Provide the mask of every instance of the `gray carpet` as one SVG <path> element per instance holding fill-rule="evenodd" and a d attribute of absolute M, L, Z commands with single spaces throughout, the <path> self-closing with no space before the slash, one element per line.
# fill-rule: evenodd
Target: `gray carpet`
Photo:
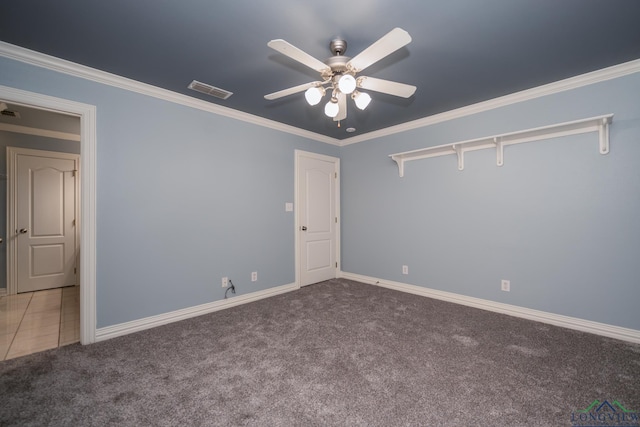
<path fill-rule="evenodd" d="M 640 411 L 640 346 L 624 342 L 336 278 L 276 297 L 87 346 L 74 345 L 0 363 L 0 425 L 145 426 L 211 425 L 296 426 L 332 425 L 393 426 L 423 425 L 460 426 L 572 425 L 572 417 L 596 400 L 621 403 L 627 411 Z"/>

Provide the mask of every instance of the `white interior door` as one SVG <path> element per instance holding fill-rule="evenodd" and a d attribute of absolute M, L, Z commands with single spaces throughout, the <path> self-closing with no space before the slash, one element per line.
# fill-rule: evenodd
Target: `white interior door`
<path fill-rule="evenodd" d="M 296 155 L 297 167 L 297 184 L 298 192 L 297 199 L 298 245 L 299 273 L 300 285 L 303 286 L 335 278 L 338 270 L 338 181 L 339 159 L 331 157 L 297 151 Z"/>
<path fill-rule="evenodd" d="M 18 293 L 76 285 L 76 178 L 79 160 L 79 155 L 31 150 L 14 150 L 9 157 L 14 165 L 12 178 L 15 186 L 15 218 L 13 225 L 9 231 L 15 240 L 14 265 L 16 269 L 17 287 Z"/>

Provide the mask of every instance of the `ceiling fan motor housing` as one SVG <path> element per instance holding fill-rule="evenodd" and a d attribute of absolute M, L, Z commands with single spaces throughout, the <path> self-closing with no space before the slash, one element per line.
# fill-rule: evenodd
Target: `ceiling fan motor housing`
<path fill-rule="evenodd" d="M 324 63 L 330 67 L 331 71 L 322 76 L 326 79 L 331 78 L 339 77 L 343 74 L 349 72 L 347 64 L 351 59 L 350 57 L 344 56 L 347 48 L 347 41 L 340 39 L 335 39 L 330 42 L 330 50 L 334 56 L 328 58 Z"/>
<path fill-rule="evenodd" d="M 334 56 L 327 59 L 325 63 L 330 67 L 333 74 L 340 73 L 347 71 L 347 62 L 352 58 L 344 56 Z"/>

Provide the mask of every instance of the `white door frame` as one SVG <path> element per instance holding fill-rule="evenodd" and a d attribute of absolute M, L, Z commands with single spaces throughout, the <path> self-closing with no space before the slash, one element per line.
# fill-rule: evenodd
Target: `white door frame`
<path fill-rule="evenodd" d="M 295 175 L 294 182 L 294 220 L 295 234 L 295 282 L 297 289 L 301 288 L 301 274 L 300 270 L 301 256 L 301 247 L 299 242 L 301 230 L 300 229 L 301 219 L 299 216 L 300 211 L 299 207 L 301 202 L 298 195 L 299 191 L 299 177 L 300 159 L 302 156 L 324 161 L 333 162 L 337 176 L 335 183 L 336 187 L 335 198 L 336 215 L 338 219 L 335 234 L 335 250 L 337 266 L 336 269 L 336 278 L 341 268 L 341 259 L 340 250 L 341 244 L 340 233 L 341 225 L 340 202 L 340 158 L 295 149 L 294 170 Z"/>
<path fill-rule="evenodd" d="M 96 107 L 91 105 L 26 91 L 0 85 L 0 98 L 11 103 L 20 104 L 33 108 L 45 109 L 78 116 L 81 122 L 80 159 L 82 166 L 80 177 L 81 194 L 80 199 L 80 272 L 79 276 L 80 292 L 80 343 L 85 344 L 95 343 L 96 328 L 96 180 Z"/>
<path fill-rule="evenodd" d="M 18 293 L 18 242 L 16 238 L 9 239 L 9 236 L 15 236 L 18 227 L 17 208 L 18 195 L 17 188 L 17 163 L 18 155 L 25 155 L 34 156 L 45 155 L 57 158 L 64 158 L 74 160 L 76 169 L 81 172 L 79 155 L 67 153 L 14 147 L 7 147 L 7 170 L 8 174 L 7 208 L 8 212 L 7 219 L 7 295 L 13 295 Z M 74 216 L 77 223 L 73 230 L 74 234 L 74 242 L 76 250 L 74 256 L 76 260 L 78 259 L 79 237 L 79 233 L 82 222 L 78 201 L 80 200 L 80 189 L 79 180 L 77 180 L 74 191 L 75 195 L 74 208 Z"/>

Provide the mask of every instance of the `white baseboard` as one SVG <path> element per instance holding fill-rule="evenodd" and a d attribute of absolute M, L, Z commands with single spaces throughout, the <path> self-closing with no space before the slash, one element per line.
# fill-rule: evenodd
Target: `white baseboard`
<path fill-rule="evenodd" d="M 640 343 L 640 330 L 636 330 L 587 320 L 530 309 L 518 306 L 501 303 L 423 287 L 346 272 L 340 272 L 340 277 L 352 280 L 431 298 L 450 302 L 531 320 L 608 337 L 635 343 Z"/>
<path fill-rule="evenodd" d="M 248 303 L 277 295 L 299 289 L 300 288 L 294 283 L 268 289 L 213 302 L 140 319 L 102 328 L 96 329 L 96 342 L 113 338 L 171 323 Z"/>

